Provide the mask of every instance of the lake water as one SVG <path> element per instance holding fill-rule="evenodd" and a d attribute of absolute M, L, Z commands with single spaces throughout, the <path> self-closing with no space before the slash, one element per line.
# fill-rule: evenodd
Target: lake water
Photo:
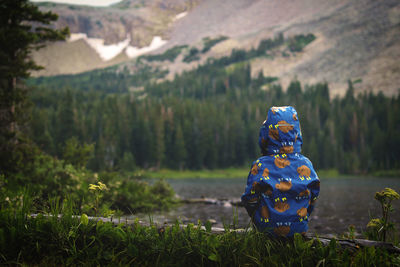
<path fill-rule="evenodd" d="M 390 187 L 400 193 L 400 179 L 392 178 L 384 178 L 352 177 L 350 178 L 331 178 L 325 179 L 321 178 L 321 186 L 320 195 L 309 223 L 309 232 L 323 235 L 330 234 L 341 234 L 347 231 L 349 225 L 354 225 L 358 234 L 365 230 L 366 225 L 372 217 L 381 217 L 381 210 L 379 204 L 374 198 L 375 192 Z M 250 221 L 248 215 L 243 207 L 234 207 L 227 205 L 186 204 L 168 212 L 157 213 L 152 215 L 153 220 L 160 223 L 165 222 L 173 222 L 178 218 L 185 223 L 192 222 L 196 223 L 199 219 L 203 222 L 212 219 L 216 221 L 215 227 L 223 227 L 223 224 L 232 224 L 235 219 L 238 227 L 242 228 L 248 226 Z M 181 198 L 196 198 L 205 197 L 214 198 L 239 199 L 244 191 L 246 183 L 246 179 L 171 179 L 167 180 Z M 391 220 L 396 222 L 398 229 L 400 229 L 400 199 L 393 203 L 395 210 L 392 214 Z M 146 216 L 141 216 L 142 219 L 146 219 Z"/>

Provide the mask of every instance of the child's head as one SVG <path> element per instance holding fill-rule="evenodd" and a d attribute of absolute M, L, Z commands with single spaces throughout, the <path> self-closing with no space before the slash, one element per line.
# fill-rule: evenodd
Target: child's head
<path fill-rule="evenodd" d="M 263 155 L 280 154 L 301 153 L 302 137 L 297 111 L 292 106 L 285 106 L 283 107 L 271 107 L 268 111 L 267 117 L 260 129 L 259 144 Z"/>

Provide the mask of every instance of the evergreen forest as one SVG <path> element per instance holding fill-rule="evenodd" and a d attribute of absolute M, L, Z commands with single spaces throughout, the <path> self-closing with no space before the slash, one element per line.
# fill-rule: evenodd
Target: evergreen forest
<path fill-rule="evenodd" d="M 126 67 L 117 67 L 80 74 L 31 79 L 28 84 L 36 87 L 30 97 L 34 104 L 30 136 L 41 148 L 52 155 L 61 156 L 65 145 L 72 137 L 80 143 L 94 144 L 94 155 L 87 167 L 93 170 L 133 170 L 137 168 L 206 169 L 247 166 L 260 155 L 258 144 L 258 131 L 270 106 L 293 105 L 299 113 L 303 136 L 303 154 L 309 157 L 317 169 L 336 169 L 345 174 L 367 173 L 400 168 L 400 141 L 400 96 L 387 97 L 382 94 L 364 93 L 355 95 L 351 80 L 344 98 L 330 97 L 328 84 L 305 85 L 294 79 L 287 88 L 283 88 L 276 82 L 277 78 L 265 76 L 262 72 L 255 78 L 251 78 L 251 68 L 247 60 L 265 47 L 264 51 L 284 42 L 281 36 L 272 40 L 260 42 L 260 48 L 247 51 L 235 50 L 227 57 L 209 60 L 205 64 L 176 76 L 172 81 L 160 80 L 166 73 L 142 63 L 141 67 L 134 74 Z M 296 38 L 303 42 L 308 38 Z"/>

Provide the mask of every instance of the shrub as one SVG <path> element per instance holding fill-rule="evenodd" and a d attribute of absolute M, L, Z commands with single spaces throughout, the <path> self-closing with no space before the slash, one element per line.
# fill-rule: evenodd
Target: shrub
<path fill-rule="evenodd" d="M 188 47 L 187 45 L 183 45 L 179 46 L 175 46 L 167 50 L 162 54 L 153 55 L 149 55 L 141 56 L 140 58 L 146 59 L 148 61 L 164 61 L 168 60 L 168 61 L 172 62 L 178 57 L 182 50 Z"/>
<path fill-rule="evenodd" d="M 206 53 L 207 52 L 214 46 L 220 42 L 221 42 L 228 39 L 229 38 L 225 36 L 221 36 L 213 39 L 208 38 L 210 37 L 203 38 L 203 47 L 201 51 L 202 53 Z"/>
<path fill-rule="evenodd" d="M 311 34 L 306 34 L 308 35 L 297 35 L 290 39 L 289 39 L 288 43 L 288 47 L 291 52 L 300 52 L 304 49 L 303 48 L 316 39 L 315 35 Z"/>
<path fill-rule="evenodd" d="M 197 48 L 193 47 L 192 47 L 189 52 L 184 58 L 183 61 L 187 63 L 189 63 L 193 61 L 199 60 L 200 59 L 198 55 L 199 54 L 199 50 Z"/>

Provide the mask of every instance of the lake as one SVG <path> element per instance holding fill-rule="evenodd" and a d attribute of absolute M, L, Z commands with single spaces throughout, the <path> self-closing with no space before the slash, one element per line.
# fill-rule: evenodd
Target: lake
<path fill-rule="evenodd" d="M 321 178 L 321 189 L 319 199 L 311 216 L 309 224 L 309 232 L 323 235 L 330 234 L 342 234 L 348 230 L 349 225 L 354 225 L 356 228 L 356 232 L 360 233 L 365 230 L 367 224 L 372 217 L 381 217 L 381 212 L 380 205 L 374 198 L 375 192 L 390 187 L 400 193 L 400 179 L 396 178 L 381 178 L 359 177 L 339 178 Z M 204 222 L 212 218 L 217 223 L 213 226 L 221 227 L 225 224 L 232 224 L 235 219 L 237 227 L 242 228 L 248 226 L 250 221 L 246 211 L 243 207 L 234 207 L 227 205 L 185 204 L 170 211 L 153 214 L 151 216 L 153 220 L 160 223 L 167 222 L 174 222 L 178 217 L 184 223 L 192 222 L 196 224 L 198 220 Z M 208 179 L 169 179 L 167 180 L 179 196 L 183 198 L 196 198 L 205 197 L 214 198 L 239 199 L 244 191 L 246 183 L 246 179 Z M 393 203 L 395 210 L 392 214 L 391 220 L 396 222 L 398 228 L 400 229 L 400 199 Z M 140 218 L 144 220 L 149 220 L 148 216 L 141 214 Z"/>

